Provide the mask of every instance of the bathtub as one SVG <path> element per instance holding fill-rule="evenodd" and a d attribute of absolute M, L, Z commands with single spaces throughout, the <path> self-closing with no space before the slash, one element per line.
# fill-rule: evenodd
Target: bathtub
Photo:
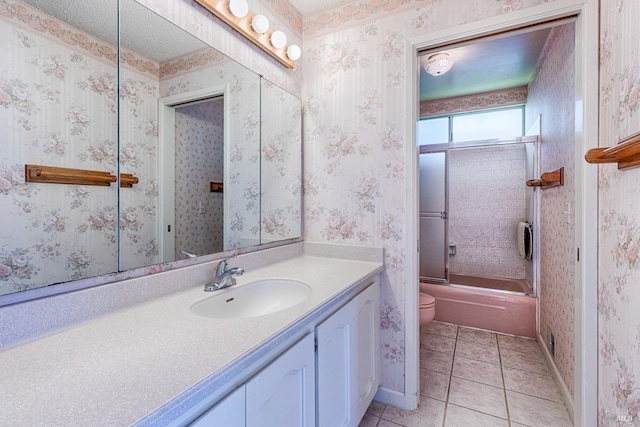
<path fill-rule="evenodd" d="M 468 285 L 461 286 L 420 282 L 420 291 L 428 294 L 434 297 L 436 301 L 436 309 L 435 320 L 449 323 L 494 331 L 524 337 L 536 338 L 536 298 L 522 294 L 476 289 L 472 286 Z"/>

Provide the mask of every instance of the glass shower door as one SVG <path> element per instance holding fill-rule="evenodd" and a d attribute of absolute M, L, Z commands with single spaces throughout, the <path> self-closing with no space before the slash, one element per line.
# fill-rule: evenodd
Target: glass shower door
<path fill-rule="evenodd" d="M 431 281 L 448 282 L 448 247 L 447 243 L 448 225 L 447 200 L 447 152 L 430 152 L 419 154 L 419 216 L 420 238 L 420 278 Z"/>

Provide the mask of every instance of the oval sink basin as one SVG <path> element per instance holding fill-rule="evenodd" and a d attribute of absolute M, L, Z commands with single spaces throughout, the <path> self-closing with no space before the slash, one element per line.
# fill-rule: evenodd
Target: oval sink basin
<path fill-rule="evenodd" d="M 258 280 L 241 285 L 237 285 L 193 304 L 190 309 L 192 313 L 209 318 L 242 318 L 259 316 L 276 312 L 289 308 L 307 299 L 311 293 L 311 287 L 303 282 L 291 279 L 272 278 Z"/>

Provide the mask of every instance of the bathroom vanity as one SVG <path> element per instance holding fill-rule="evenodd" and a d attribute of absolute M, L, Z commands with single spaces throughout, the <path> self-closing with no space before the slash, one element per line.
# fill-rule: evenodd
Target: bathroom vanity
<path fill-rule="evenodd" d="M 3 368 L 0 384 L 3 407 L 0 411 L 0 425 L 190 425 L 252 426 L 258 425 L 357 425 L 379 385 L 379 286 L 378 277 L 383 268 L 382 249 L 323 244 L 300 243 L 231 258 L 228 264 L 246 269 L 236 285 L 218 292 L 229 292 L 258 280 L 270 278 L 292 279 L 310 286 L 309 297 L 288 308 L 261 316 L 234 318 L 211 318 L 192 313 L 191 306 L 213 295 L 203 291 L 204 282 L 211 279 L 216 262 L 208 263 L 31 302 L 0 308 L 0 323 L 5 328 L 17 328 L 12 319 L 31 317 L 40 334 L 26 341 L 16 342 L 0 351 L 0 364 Z M 83 312 L 81 322 L 69 323 L 61 330 L 47 331 L 42 320 L 57 307 L 57 317 L 74 310 Z M 125 301 L 130 294 L 148 293 L 146 301 L 130 305 Z M 91 318 L 91 312 L 99 312 L 103 304 L 114 308 L 108 314 Z M 11 334 L 4 331 L 0 339 L 11 342 Z"/>

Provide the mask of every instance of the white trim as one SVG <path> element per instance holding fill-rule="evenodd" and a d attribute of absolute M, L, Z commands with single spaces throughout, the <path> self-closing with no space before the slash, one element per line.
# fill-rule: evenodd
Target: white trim
<path fill-rule="evenodd" d="M 191 103 L 222 96 L 226 98 L 228 94 L 228 85 L 224 84 L 162 98 L 158 102 L 159 122 L 158 136 L 159 140 L 158 161 L 159 172 L 158 177 L 158 205 L 159 209 L 158 220 L 159 234 L 158 249 L 159 263 L 175 261 L 175 142 L 175 108 L 182 104 Z M 227 123 L 229 115 L 229 103 L 225 100 L 223 110 L 224 147 L 225 165 L 229 165 L 229 127 Z M 223 198 L 224 212 L 228 212 L 228 198 Z M 225 181 L 228 182 L 227 172 L 229 168 L 224 166 L 225 174 Z M 172 225 L 172 231 L 168 232 L 168 225 Z"/>
<path fill-rule="evenodd" d="M 383 387 L 380 387 L 374 397 L 374 400 L 382 403 L 404 409 L 416 409 L 414 408 L 406 408 L 406 394 Z"/>
<path fill-rule="evenodd" d="M 587 149 L 597 146 L 598 127 L 598 0 L 559 0 L 510 13 L 408 39 L 407 64 L 406 106 L 410 122 L 407 126 L 407 236 L 408 248 L 406 261 L 407 273 L 405 298 L 406 328 L 406 378 L 413 378 L 409 375 L 419 373 L 419 365 L 412 359 L 419 350 L 419 340 L 412 341 L 415 336 L 408 324 L 418 321 L 416 311 L 418 278 L 411 273 L 417 270 L 417 257 L 412 246 L 416 244 L 418 235 L 411 214 L 417 205 L 417 196 L 414 192 L 417 180 L 416 170 L 412 168 L 415 145 L 414 131 L 410 128 L 416 121 L 416 78 L 412 71 L 417 70 L 417 55 L 418 51 L 503 32 L 556 19 L 577 15 L 576 28 L 576 154 L 576 175 L 576 183 L 585 184 L 576 186 L 576 217 L 575 222 L 576 242 L 597 242 L 597 167 L 582 167 L 582 156 Z M 594 386 L 597 382 L 597 318 L 595 285 L 597 281 L 597 244 L 589 244 L 582 248 L 581 262 L 576 264 L 575 334 L 575 388 L 574 405 L 576 426 L 591 426 L 597 423 L 597 394 Z M 413 383 L 407 382 L 406 393 Z"/>
<path fill-rule="evenodd" d="M 573 399 L 556 365 L 555 364 L 542 336 L 538 333 L 538 342 L 548 367 L 549 367 L 559 389 L 562 397 L 571 419 L 575 420 L 574 405 Z M 574 425 L 578 425 L 574 421 Z"/>
<path fill-rule="evenodd" d="M 575 247 L 580 249 L 580 261 L 575 264 L 575 327 L 574 422 L 576 426 L 596 426 L 598 406 L 597 392 L 598 376 L 598 335 L 597 302 L 598 254 L 598 165 L 589 165 L 584 160 L 585 153 L 590 149 L 598 146 L 599 90 L 599 2 L 595 0 L 587 0 L 584 5 L 576 25 L 576 42 L 575 49 L 576 71 L 576 108 L 575 211 Z"/>
<path fill-rule="evenodd" d="M 419 395 L 419 356 L 420 342 L 418 305 L 419 287 L 419 262 L 418 195 L 417 177 L 418 173 L 418 152 L 416 142 L 417 123 L 420 109 L 418 96 L 419 92 L 418 81 L 418 65 L 416 59 L 416 51 L 411 44 L 407 42 L 405 51 L 406 57 L 406 75 L 405 80 L 407 84 L 406 107 L 407 115 L 410 119 L 406 124 L 406 144 L 409 148 L 406 154 L 406 175 L 405 179 L 407 199 L 406 212 L 406 247 L 405 264 L 406 268 L 405 307 L 405 379 L 404 402 L 399 406 L 405 409 L 414 409 L 418 407 Z"/>

